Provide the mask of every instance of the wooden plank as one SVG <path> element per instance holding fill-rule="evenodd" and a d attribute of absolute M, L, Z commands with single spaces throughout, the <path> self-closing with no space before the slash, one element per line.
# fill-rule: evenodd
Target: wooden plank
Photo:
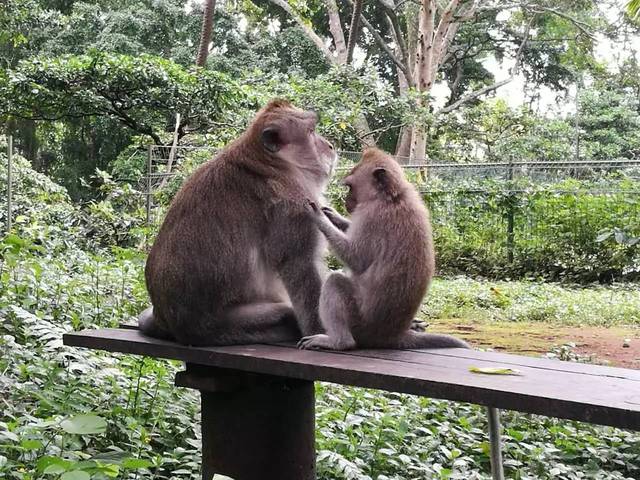
<path fill-rule="evenodd" d="M 470 373 L 469 367 L 498 366 L 506 358 L 504 354 L 489 352 L 470 352 L 454 349 L 411 352 L 381 351 L 331 352 L 303 351 L 288 346 L 254 345 L 219 347 L 190 347 L 147 337 L 135 330 L 106 329 L 65 334 L 64 344 L 118 352 L 174 359 L 196 364 L 309 380 L 317 380 L 473 403 L 500 408 L 640 430 L 640 383 L 626 369 L 598 367 L 595 374 L 575 370 L 573 363 L 531 358 L 516 364 L 521 373 L 517 376 L 495 376 Z M 553 369 L 549 369 L 549 362 L 553 362 Z"/>
<path fill-rule="evenodd" d="M 547 370 L 551 373 L 555 371 L 568 372 L 585 375 L 610 376 L 640 382 L 640 370 L 636 370 L 573 362 L 566 362 L 548 358 L 540 358 L 496 352 L 486 352 L 474 350 L 456 349 L 438 350 L 360 350 L 349 352 L 338 352 L 352 355 L 422 364 L 429 363 L 429 356 L 448 357 L 455 359 L 480 360 L 485 361 L 489 359 L 497 364 L 514 368 L 529 367 Z M 288 344 L 279 344 L 280 346 L 294 348 L 296 347 Z"/>

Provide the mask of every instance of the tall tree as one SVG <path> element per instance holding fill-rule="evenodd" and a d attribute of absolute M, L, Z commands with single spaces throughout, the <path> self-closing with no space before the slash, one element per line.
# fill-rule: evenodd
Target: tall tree
<path fill-rule="evenodd" d="M 510 11 L 512 16 L 520 17 L 520 30 L 512 30 L 512 40 L 517 45 L 512 56 L 513 64 L 506 78 L 493 81 L 467 93 L 451 102 L 436 113 L 445 114 L 496 90 L 512 81 L 520 71 L 523 55 L 528 46 L 532 26 L 540 15 L 556 15 L 575 27 L 578 35 L 583 35 L 592 40 L 592 35 L 585 22 L 561 10 L 547 6 L 547 2 L 519 2 L 509 3 L 496 1 L 482 2 L 475 0 L 450 0 L 444 3 L 433 0 L 421 0 L 420 8 L 416 15 L 401 10 L 400 3 L 393 0 L 377 0 L 384 7 L 396 49 L 390 48 L 388 42 L 375 32 L 375 28 L 363 17 L 363 22 L 380 44 L 382 51 L 389 55 L 398 71 L 400 94 L 411 88 L 418 92 L 417 108 L 427 108 L 428 97 L 439 77 L 447 67 L 456 66 L 458 76 L 465 63 L 457 61 L 459 55 L 463 55 L 468 46 L 455 42 L 464 27 L 469 27 L 488 13 L 494 14 L 501 11 Z M 425 156 L 427 135 L 424 126 L 418 123 L 403 131 L 396 154 L 420 158 Z M 406 28 L 402 29 L 399 19 L 403 14 L 406 21 Z M 459 83 L 460 78 L 455 78 L 448 86 L 455 88 Z"/>
<path fill-rule="evenodd" d="M 214 18 L 216 0 L 206 0 L 204 6 L 202 24 L 199 46 L 196 61 L 196 65 L 201 67 L 205 65 L 209 52 L 209 46 L 211 42 Z"/>
<path fill-rule="evenodd" d="M 344 0 L 352 15 L 361 9 L 360 20 L 368 35 L 360 35 L 368 60 L 373 55 L 388 61 L 382 72 L 394 69 L 400 97 L 415 98 L 416 116 L 400 134 L 396 153 L 422 159 L 425 155 L 427 135 L 425 121 L 429 111 L 436 114 L 447 114 L 470 102 L 474 102 L 510 82 L 521 72 L 523 62 L 532 60 L 532 67 L 541 70 L 545 55 L 534 57 L 528 55 L 532 42 L 537 41 L 540 29 L 548 17 L 554 17 L 564 24 L 561 29 L 568 30 L 566 38 L 542 39 L 545 44 L 567 45 L 581 42 L 586 49 L 591 49 L 593 37 L 589 27 L 597 2 L 586 0 L 516 0 L 509 2 L 497 0 L 421 0 L 412 3 L 399 0 L 378 0 L 363 6 L 360 1 Z M 303 16 L 305 1 L 267 0 L 282 8 L 333 65 L 347 65 L 353 61 L 348 49 L 358 37 L 357 22 L 350 22 L 357 27 L 349 30 L 349 42 L 345 43 L 345 29 L 336 0 L 320 0 L 311 6 L 323 9 L 326 26 L 319 22 L 319 14 L 310 18 Z M 504 78 L 495 78 L 479 62 L 490 56 L 511 59 L 512 65 Z M 435 84 L 445 79 L 452 91 L 449 101 L 442 109 L 433 112 L 433 106 L 429 99 Z M 499 13 L 508 20 L 497 20 Z M 482 81 L 473 81 L 479 73 Z"/>

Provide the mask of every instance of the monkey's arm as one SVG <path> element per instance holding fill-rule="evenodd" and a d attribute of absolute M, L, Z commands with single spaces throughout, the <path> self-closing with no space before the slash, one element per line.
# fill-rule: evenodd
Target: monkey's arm
<path fill-rule="evenodd" d="M 322 207 L 322 211 L 324 214 L 331 222 L 334 225 L 340 230 L 344 232 L 348 229 L 350 225 L 350 221 L 342 216 L 336 211 L 330 207 Z"/>
<path fill-rule="evenodd" d="M 362 256 L 357 254 L 352 243 L 346 234 L 334 225 L 322 212 L 317 209 L 317 206 L 311 205 L 312 210 L 315 206 L 314 213 L 314 218 L 318 227 L 327 239 L 330 247 L 334 252 L 345 264 L 352 272 L 359 273 L 365 270 L 368 266 Z"/>

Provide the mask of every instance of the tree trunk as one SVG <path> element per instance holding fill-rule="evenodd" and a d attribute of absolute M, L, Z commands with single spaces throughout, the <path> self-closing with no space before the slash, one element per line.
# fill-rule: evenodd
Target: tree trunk
<path fill-rule="evenodd" d="M 209 52 L 209 45 L 211 42 L 215 8 L 215 0 L 205 0 L 200 40 L 196 61 L 196 65 L 201 67 L 205 65 Z"/>
<path fill-rule="evenodd" d="M 426 139 L 427 135 L 425 131 L 419 127 L 415 126 L 413 130 L 411 148 L 409 157 L 410 156 L 411 160 L 422 163 L 422 162 L 426 157 Z"/>
<path fill-rule="evenodd" d="M 395 155 L 399 157 L 405 157 L 403 160 L 410 157 L 411 152 L 412 136 L 412 132 L 413 128 L 408 125 L 401 128 L 399 138 L 396 147 Z"/>
<path fill-rule="evenodd" d="M 397 141 L 395 155 L 399 157 L 409 157 L 411 152 L 412 136 L 413 127 L 407 125 L 402 127 Z M 400 97 L 404 97 L 409 89 L 409 85 L 405 76 L 401 70 L 397 69 L 399 92 Z"/>
<path fill-rule="evenodd" d="M 431 90 L 435 76 L 433 70 L 435 11 L 435 0 L 422 0 L 422 5 L 420 11 L 417 43 L 413 75 L 418 91 L 423 94 L 427 93 Z M 420 126 L 416 125 L 413 130 L 411 149 L 410 154 L 411 159 L 424 159 L 426 155 L 426 133 Z M 418 98 L 418 107 L 424 107 L 424 100 Z"/>
<path fill-rule="evenodd" d="M 347 60 L 347 47 L 337 4 L 335 0 L 326 0 L 326 4 L 329 18 L 329 28 L 334 41 L 338 62 L 341 65 L 346 64 Z"/>
<path fill-rule="evenodd" d="M 376 142 L 372 135 L 370 135 L 371 130 L 368 124 L 368 122 L 364 114 L 360 114 L 356 120 L 355 128 L 363 148 L 376 146 Z"/>

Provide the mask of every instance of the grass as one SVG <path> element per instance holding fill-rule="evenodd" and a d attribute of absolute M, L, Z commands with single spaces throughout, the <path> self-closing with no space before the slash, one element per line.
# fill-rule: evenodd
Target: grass
<path fill-rule="evenodd" d="M 538 322 L 567 326 L 640 326 L 640 290 L 637 285 L 589 286 L 577 286 L 529 281 L 500 281 L 476 280 L 465 277 L 435 279 L 420 314 L 426 319 L 465 319 L 469 321 L 514 322 Z"/>

